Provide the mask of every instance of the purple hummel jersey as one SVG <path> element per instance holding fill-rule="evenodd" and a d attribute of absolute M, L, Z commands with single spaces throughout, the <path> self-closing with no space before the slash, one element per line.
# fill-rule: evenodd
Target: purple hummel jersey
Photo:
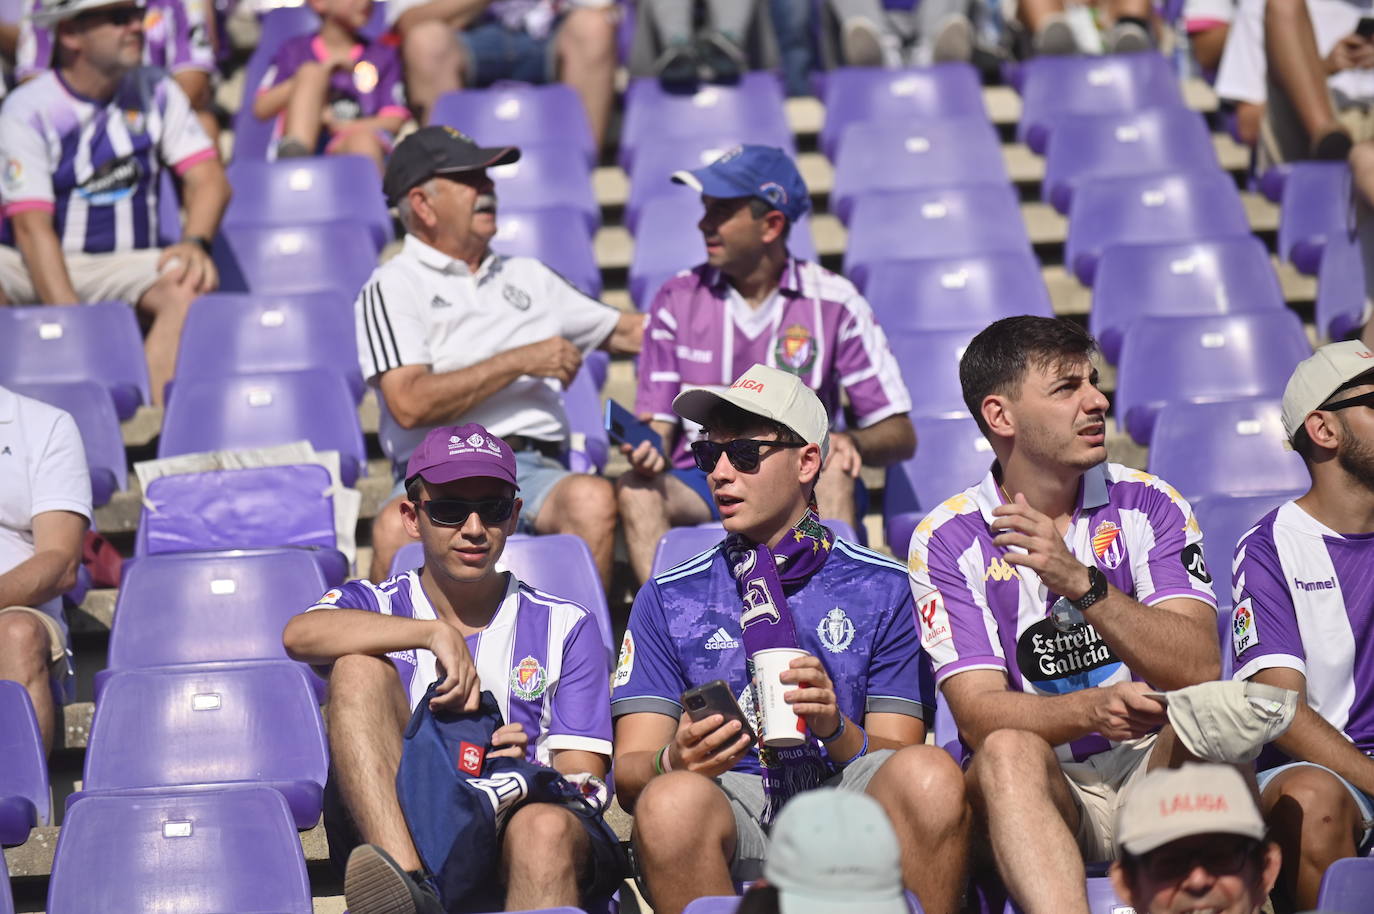
<path fill-rule="evenodd" d="M 935 695 L 928 661 L 923 657 L 910 619 L 911 597 L 902 566 L 887 557 L 837 538 L 825 565 L 797 591 L 786 594 L 801 649 L 821 658 L 834 685 L 839 708 L 856 723 L 868 712 L 896 713 L 932 721 Z M 687 689 L 718 679 L 726 681 L 758 731 L 739 620 L 742 600 L 719 545 L 653 578 L 637 594 L 614 677 L 613 716 L 649 711 L 678 719 L 683 711 L 679 696 Z M 742 758 L 734 770 L 760 774 L 756 747 Z"/>
<path fill-rule="evenodd" d="M 673 465 L 684 469 L 693 465 L 689 448 L 700 428 L 679 418 L 671 403 L 686 385 L 726 388 L 751 365 L 761 363 L 797 374 L 817 393 L 833 421 L 839 414 L 842 392 L 847 397 L 860 429 L 911 409 L 910 397 L 888 343 L 868 304 L 849 281 L 814 263 L 788 258 L 774 296 L 757 309 L 751 307 L 717 270 L 704 264 L 665 283 L 651 304 L 640 361 L 636 413 L 685 426 L 672 453 Z"/>
<path fill-rule="evenodd" d="M 485 629 L 465 639 L 475 663 L 482 689 L 494 694 L 505 722 L 522 724 L 528 737 L 527 760 L 548 765 L 552 750 L 577 749 L 611 757 L 611 728 L 605 649 L 594 617 L 583 607 L 532 588 L 511 575 L 499 610 Z M 421 620 L 438 618 L 420 583 L 419 570 L 410 570 L 378 585 L 360 579 L 329 591 L 310 609 L 356 609 Z M 437 677 L 434 653 L 421 649 L 389 653 L 413 709 Z"/>
<path fill-rule="evenodd" d="M 1306 676 L 1308 705 L 1367 754 L 1374 755 L 1374 534 L 1342 535 L 1325 526 L 1291 500 L 1263 517 L 1238 543 L 1234 563 L 1232 646 L 1235 680 L 1249 679 L 1265 668 L 1290 668 Z"/>
<path fill-rule="evenodd" d="M 1009 689 L 1039 695 L 1059 695 L 1136 678 L 1088 622 L 1060 632 L 1049 613 L 1055 599 L 1033 570 L 1006 562 L 1007 549 L 993 544 L 992 509 L 1005 502 L 991 470 L 979 484 L 944 502 L 919 523 L 911 543 L 909 569 L 923 646 L 930 653 L 937 683 L 965 670 L 988 669 L 1006 673 Z M 1102 464 L 1087 471 L 1082 478 L 1077 508 L 1064 543 L 1081 562 L 1095 562 L 1112 586 L 1149 606 L 1175 598 L 1192 598 L 1215 608 L 1215 599 L 1201 550 L 1201 533 L 1188 503 L 1169 485 L 1153 475 L 1114 464 Z M 1061 761 L 1080 761 L 1113 745 L 1097 733 L 1056 748 Z"/>
<path fill-rule="evenodd" d="M 209 73 L 215 69 L 215 55 L 206 29 L 205 11 L 208 5 L 202 0 L 147 0 L 144 17 L 144 64 L 173 73 L 183 70 L 197 70 Z M 53 50 L 52 32 L 50 28 L 35 26 L 30 15 L 22 20 L 15 71 L 17 79 L 24 81 L 51 67 Z M 32 13 L 38 13 L 43 6 L 43 0 L 33 0 Z"/>

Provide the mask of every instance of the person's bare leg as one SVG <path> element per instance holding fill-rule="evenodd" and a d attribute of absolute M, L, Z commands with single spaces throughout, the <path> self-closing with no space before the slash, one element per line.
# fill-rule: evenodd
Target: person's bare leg
<path fill-rule="evenodd" d="M 589 864 L 591 848 L 587 833 L 571 811 L 553 804 L 536 803 L 522 807 L 514 813 L 506 827 L 502 850 L 503 881 L 507 887 L 506 911 L 518 911 L 565 906 L 574 907 L 579 904 L 578 876 Z"/>
<path fill-rule="evenodd" d="M 399 506 L 407 497 L 402 495 L 390 500 L 379 510 L 372 523 L 371 537 L 373 554 L 368 576 L 373 583 L 380 583 L 390 577 L 390 568 L 397 552 L 407 543 L 413 541 L 405 529 Z"/>
<path fill-rule="evenodd" d="M 1281 846 L 1282 858 L 1279 887 L 1293 904 L 1293 910 L 1315 910 L 1322 877 L 1329 865 L 1338 859 L 1355 856 L 1362 817 L 1350 793 L 1334 775 L 1321 769 L 1304 766 L 1279 773 L 1266 787 L 1261 798 L 1261 808 L 1274 840 Z"/>
<path fill-rule="evenodd" d="M 408 98 L 419 122 L 426 123 L 429 111 L 437 98 L 445 92 L 461 89 L 464 84 L 466 63 L 462 47 L 453 28 L 440 20 L 430 20 L 411 27 L 404 36 L 402 50 Z"/>
<path fill-rule="evenodd" d="M 1337 130 L 1339 126 L 1327 86 L 1325 66 L 1317 47 L 1313 26 L 1304 0 L 1270 0 L 1265 5 L 1265 47 L 1269 70 L 1298 115 L 1310 141 Z"/>
<path fill-rule="evenodd" d="M 1018 7 L 1018 16 L 1027 29 L 1033 34 L 1039 32 L 1051 17 L 1064 14 L 1064 0 L 1019 0 Z"/>
<path fill-rule="evenodd" d="M 675 771 L 652 779 L 635 804 L 632 841 L 655 914 L 678 914 L 693 900 L 701 896 L 735 894 L 728 866 L 737 838 L 733 814 L 726 796 L 713 781 L 695 773 Z"/>
<path fill-rule="evenodd" d="M 815 495 L 821 518 L 844 521 L 857 531 L 860 519 L 856 518 L 856 508 L 854 496 L 854 478 L 846 473 L 833 466 L 824 466 L 816 486 Z"/>
<path fill-rule="evenodd" d="M 697 492 L 679 479 L 665 472 L 652 479 L 647 479 L 633 472 L 625 472 L 616 483 L 617 499 L 631 565 L 638 583 L 643 584 L 649 579 L 658 543 L 671 527 L 705 523 L 711 520 L 710 510 Z"/>
<path fill-rule="evenodd" d="M 404 730 L 411 713 L 394 666 L 385 657 L 347 655 L 335 661 L 329 678 L 330 696 L 326 717 L 332 765 L 341 796 L 364 842 L 381 847 L 406 871 L 419 870 L 422 865 L 408 830 L 394 787 L 401 756 Z"/>
<path fill-rule="evenodd" d="M 966 884 L 971 821 L 963 773 L 947 752 L 935 746 L 919 745 L 901 749 L 878 770 L 866 791 L 882 804 L 901 842 L 903 883 L 917 895 L 926 914 L 955 913 Z"/>
<path fill-rule="evenodd" d="M 1189 37 L 1190 47 L 1195 60 L 1204 72 L 1215 73 L 1219 66 L 1229 32 L 1229 24 L 1221 24 L 1190 34 Z"/>
<path fill-rule="evenodd" d="M 569 11 L 559 27 L 555 38 L 560 80 L 575 89 L 586 110 L 593 139 L 598 149 L 602 147 L 609 122 L 614 95 L 614 73 L 617 62 L 615 44 L 616 27 L 613 10 L 588 7 L 575 7 Z"/>
<path fill-rule="evenodd" d="M 357 155 L 370 159 L 377 166 L 379 173 L 384 174 L 385 168 L 386 151 L 380 138 L 375 131 L 368 129 L 358 129 L 345 132 L 331 146 L 329 151 L 331 155 Z"/>
<path fill-rule="evenodd" d="M 188 283 L 177 281 L 176 276 L 181 268 L 172 266 L 143 294 L 138 303 L 138 309 L 151 317 L 152 322 L 144 341 L 154 405 L 163 405 L 166 383 L 172 379 L 182 330 L 190 307 L 197 295 L 195 288 Z"/>
<path fill-rule="evenodd" d="M 617 507 L 614 487 L 607 479 L 585 474 L 570 474 L 554 485 L 545 500 L 533 525 L 537 534 L 568 533 L 581 537 L 589 547 L 597 567 L 603 588 L 609 589 L 613 562 L 615 525 L 617 517 Z"/>
<path fill-rule="evenodd" d="M 1089 914 L 1083 858 L 1074 837 L 1079 815 L 1053 749 L 1041 738 L 1026 731 L 998 730 L 989 735 L 974 756 L 969 771 L 969 795 L 975 813 L 985 824 L 1000 874 L 1009 891 L 1026 914 Z"/>
<path fill-rule="evenodd" d="M 28 692 L 37 717 L 45 753 L 50 754 L 53 746 L 55 711 L 49 678 L 50 674 L 51 641 L 49 633 L 43 622 L 27 612 L 7 612 L 0 614 L 0 680 L 18 681 Z"/>
<path fill-rule="evenodd" d="M 323 113 L 328 95 L 330 72 L 325 65 L 314 61 L 310 61 L 301 65 L 294 77 L 294 83 L 286 106 L 283 127 L 283 140 L 293 140 L 312 153 L 317 149 L 323 122 Z"/>

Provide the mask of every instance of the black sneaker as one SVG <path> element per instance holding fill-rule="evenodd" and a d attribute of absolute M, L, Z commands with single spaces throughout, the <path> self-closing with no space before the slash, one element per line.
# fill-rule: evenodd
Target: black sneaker
<path fill-rule="evenodd" d="M 746 61 L 743 51 L 737 43 L 722 33 L 710 32 L 703 36 L 697 44 L 697 54 L 702 66 L 704 79 L 711 83 L 731 84 L 739 81 L 746 67 Z"/>
<path fill-rule="evenodd" d="M 683 43 L 671 46 L 664 50 L 655 63 L 655 70 L 661 83 L 665 88 L 682 90 L 694 88 L 698 81 L 698 61 L 692 45 Z"/>
<path fill-rule="evenodd" d="M 435 890 L 428 880 L 420 881 L 404 870 L 381 848 L 370 844 L 363 844 L 354 849 L 348 858 L 345 876 L 345 899 L 350 914 L 445 914 L 445 910 Z"/>

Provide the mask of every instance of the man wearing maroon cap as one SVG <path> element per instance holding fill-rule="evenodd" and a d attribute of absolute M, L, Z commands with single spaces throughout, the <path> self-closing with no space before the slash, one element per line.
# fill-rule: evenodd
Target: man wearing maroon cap
<path fill-rule="evenodd" d="M 352 914 L 408 914 L 443 910 L 408 832 L 395 789 L 404 727 L 431 682 L 443 680 L 431 709 L 476 710 L 482 690 L 494 694 L 506 724 L 495 732 L 487 756 L 506 755 L 553 767 L 575 782 L 604 777 L 609 767 L 611 732 L 606 656 L 595 618 L 584 607 L 534 589 L 495 567 L 521 512 L 515 455 L 506 443 L 477 423 L 433 429 L 410 456 L 405 477 L 407 499 L 400 508 L 407 532 L 424 544 L 425 564 L 379 584 L 355 580 L 329 592 L 287 624 L 282 640 L 291 657 L 326 669 L 330 684 L 328 724 L 332 769 L 325 796 L 325 822 L 336 867 L 346 858 L 345 893 Z M 508 910 L 577 905 L 583 898 L 609 895 L 621 879 L 615 851 L 595 830 L 562 807 L 541 802 L 517 809 L 504 826 L 500 879 L 506 883 Z"/>

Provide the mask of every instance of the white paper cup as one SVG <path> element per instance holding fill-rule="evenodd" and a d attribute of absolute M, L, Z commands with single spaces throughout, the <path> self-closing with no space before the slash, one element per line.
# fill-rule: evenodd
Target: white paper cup
<path fill-rule="evenodd" d="M 792 660 L 806 655 L 805 651 L 792 648 L 764 649 L 753 654 L 754 668 L 754 689 L 760 709 L 763 743 L 772 748 L 790 748 L 802 745 L 805 739 L 805 722 L 794 713 L 782 696 L 787 692 L 799 687 L 794 684 L 784 684 L 780 679 L 781 672 L 788 669 Z"/>

